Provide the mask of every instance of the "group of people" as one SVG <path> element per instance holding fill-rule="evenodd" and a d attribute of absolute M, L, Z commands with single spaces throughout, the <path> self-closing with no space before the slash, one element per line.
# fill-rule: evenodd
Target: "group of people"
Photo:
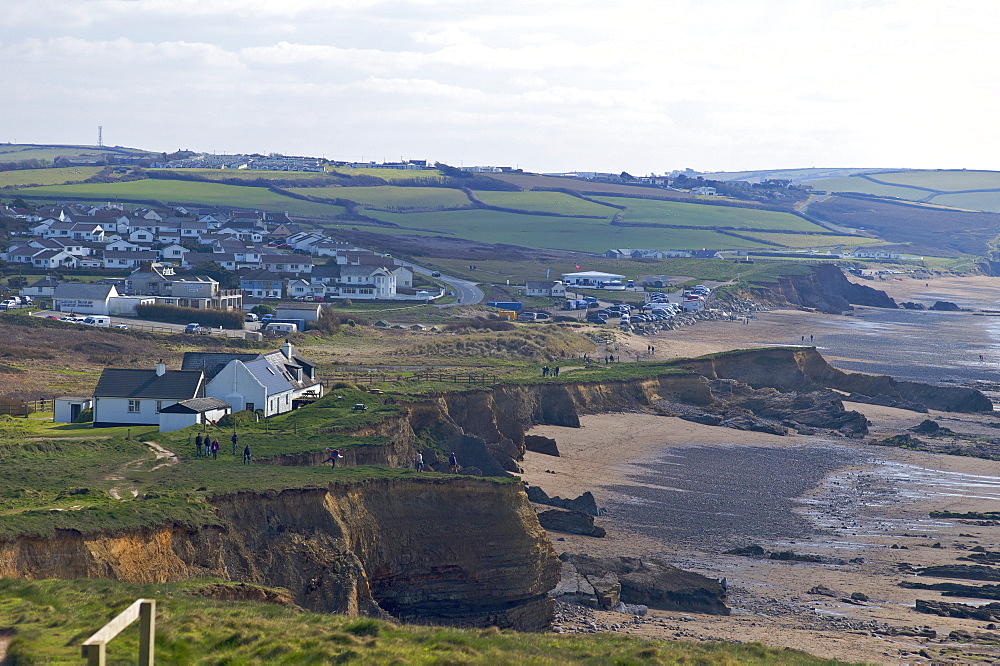
<path fill-rule="evenodd" d="M 456 452 L 451 452 L 448 459 L 449 468 L 452 473 L 458 473 L 460 469 L 458 462 Z M 415 455 L 415 467 L 417 471 L 421 472 L 425 471 L 425 465 L 422 453 L 418 450 Z"/>
<path fill-rule="evenodd" d="M 217 438 L 211 438 L 205 434 L 204 438 L 200 432 L 195 436 L 196 457 L 211 457 L 218 460 L 220 445 Z M 252 456 L 249 444 L 244 446 L 243 455 L 243 461 L 245 465 L 250 464 Z M 232 455 L 237 455 L 239 437 L 235 430 L 231 437 L 232 447 Z"/>
<path fill-rule="evenodd" d="M 543 366 L 542 371 L 542 376 L 544 377 L 549 376 L 553 376 L 557 377 L 559 374 L 559 366 L 554 366 L 551 368 L 548 366 Z"/>

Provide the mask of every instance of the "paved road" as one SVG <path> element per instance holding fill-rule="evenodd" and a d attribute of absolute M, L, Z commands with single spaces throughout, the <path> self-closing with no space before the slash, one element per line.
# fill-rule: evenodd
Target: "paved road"
<path fill-rule="evenodd" d="M 457 298 L 455 302 L 447 304 L 437 305 L 437 307 L 453 307 L 459 305 L 471 305 L 481 303 L 485 296 L 483 291 L 473 282 L 446 275 L 442 275 L 435 278 L 445 283 L 456 292 Z M 415 272 L 429 277 L 433 271 L 429 269 L 417 266 L 413 266 Z"/>

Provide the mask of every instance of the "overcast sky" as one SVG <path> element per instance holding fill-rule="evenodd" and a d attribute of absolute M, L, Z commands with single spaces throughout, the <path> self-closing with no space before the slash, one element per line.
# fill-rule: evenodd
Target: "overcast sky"
<path fill-rule="evenodd" d="M 0 141 L 94 144 L 101 124 L 105 143 L 160 151 L 275 152 L 355 160 L 423 158 L 457 164 L 517 165 L 532 171 L 592 170 L 646 174 L 687 167 L 705 171 L 822 166 L 998 169 L 1000 142 L 997 130 L 1000 3 L 982 0 L 7 0 L 0 15 Z"/>

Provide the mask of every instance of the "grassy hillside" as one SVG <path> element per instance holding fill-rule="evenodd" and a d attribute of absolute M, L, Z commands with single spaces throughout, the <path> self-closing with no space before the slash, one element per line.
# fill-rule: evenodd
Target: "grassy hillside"
<path fill-rule="evenodd" d="M 313 188 L 289 188 L 290 191 L 307 196 L 330 199 L 342 198 L 367 206 L 390 209 L 414 209 L 471 207 L 471 203 L 467 196 L 460 189 L 439 187 L 402 187 L 389 185 L 371 187 L 336 186 Z"/>
<path fill-rule="evenodd" d="M 472 664 L 702 664 L 706 666 L 735 664 L 800 666 L 837 663 L 787 649 L 770 649 L 754 643 L 743 645 L 646 640 L 618 634 L 583 635 L 527 634 L 491 629 L 461 629 L 395 624 L 371 619 L 312 613 L 287 604 L 287 592 L 206 579 L 178 583 L 134 585 L 104 581 L 0 581 L 0 622 L 12 632 L 8 652 L 10 663 L 80 663 L 80 643 L 139 597 L 157 600 L 155 655 L 158 663 L 169 664 Z M 135 624 L 108 645 L 108 663 L 134 663 L 138 648 L 138 631 Z M 267 593 L 278 603 L 216 601 L 211 597 L 228 593 L 236 597 L 263 599 Z"/>
<path fill-rule="evenodd" d="M 599 201 L 628 207 L 621 217 L 624 223 L 632 223 L 674 225 L 697 227 L 722 227 L 739 229 L 780 230 L 826 232 L 824 228 L 792 214 L 758 209 L 693 204 L 689 203 L 660 201 L 619 197 L 594 197 Z"/>
<path fill-rule="evenodd" d="M 42 185 L 56 185 L 76 181 L 82 181 L 95 175 L 100 171 L 102 167 L 70 167 L 66 168 L 55 168 L 0 171 L 0 188 L 11 186 Z"/>
<path fill-rule="evenodd" d="M 692 226 L 691 230 L 611 226 L 608 219 L 573 218 L 511 213 L 489 210 L 474 210 L 401 214 L 367 210 L 366 214 L 374 218 L 398 225 L 403 228 L 431 232 L 488 243 L 500 243 L 539 248 L 553 248 L 598 253 L 617 247 L 664 248 L 751 248 L 763 245 L 752 241 L 731 237 L 713 231 Z"/>
<path fill-rule="evenodd" d="M 41 197 L 63 201 L 79 200 L 104 201 L 119 199 L 133 201 L 158 201 L 167 204 L 185 204 L 218 205 L 283 212 L 301 216 L 332 217 L 344 212 L 344 208 L 333 205 L 302 201 L 270 191 L 261 187 L 242 187 L 233 185 L 169 180 L 147 179 L 127 182 L 48 186 L 15 190 L 10 194 L 28 199 Z"/>
<path fill-rule="evenodd" d="M 577 215 L 588 216 L 598 216 L 610 218 L 617 212 L 616 208 L 593 203 L 578 197 L 559 192 L 548 192 L 527 191 L 523 192 L 478 192 L 477 197 L 484 203 L 491 206 L 529 211 L 545 212 L 573 216 Z"/>
<path fill-rule="evenodd" d="M 13 162 L 32 159 L 47 162 L 51 162 L 58 157 L 74 158 L 85 157 L 91 157 L 106 154 L 133 155 L 144 155 L 148 152 L 129 148 L 70 145 L 46 145 L 24 144 L 0 144 L 0 163 Z"/>
<path fill-rule="evenodd" d="M 362 168 L 342 167 L 331 167 L 328 171 L 345 174 L 351 176 L 370 176 L 380 178 L 387 181 L 417 179 L 420 180 L 434 180 L 442 178 L 443 174 L 436 169 L 422 170 L 392 169 Z"/>
<path fill-rule="evenodd" d="M 1000 229 L 1000 215 L 986 212 L 965 212 L 924 205 L 842 196 L 836 196 L 809 204 L 809 214 L 817 218 L 848 227 L 873 231 L 889 242 L 912 243 L 914 253 L 945 257 L 955 257 L 961 254 L 987 255 Z"/>
<path fill-rule="evenodd" d="M 853 192 L 884 196 L 972 210 L 1000 212 L 1000 172 L 992 171 L 948 170 L 912 170 L 857 174 L 849 177 L 817 180 L 810 183 L 818 190 L 832 192 Z"/>

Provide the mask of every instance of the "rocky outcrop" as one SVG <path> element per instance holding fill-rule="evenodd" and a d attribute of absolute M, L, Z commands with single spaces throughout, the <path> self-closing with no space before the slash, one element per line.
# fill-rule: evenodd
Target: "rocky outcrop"
<path fill-rule="evenodd" d="M 527 486 L 527 496 L 530 501 L 539 504 L 553 506 L 573 511 L 580 511 L 593 516 L 600 516 L 603 512 L 597 505 L 594 496 L 590 491 L 586 491 L 576 498 L 572 499 L 565 499 L 558 496 L 550 497 L 539 486 Z"/>
<path fill-rule="evenodd" d="M 885 308 L 898 308 L 897 304 L 885 292 L 863 285 L 852 283 L 846 278 L 840 268 L 828 264 L 813 266 L 813 272 L 808 274 L 779 276 L 771 289 L 771 300 L 777 304 L 798 306 L 812 308 L 829 313 L 837 314 L 854 309 L 851 305 L 858 305 Z"/>
<path fill-rule="evenodd" d="M 601 538 L 606 536 L 605 528 L 594 525 L 594 516 L 581 511 L 552 509 L 538 513 L 538 521 L 544 529 Z"/>
<path fill-rule="evenodd" d="M 679 569 L 660 559 L 654 558 L 643 559 L 623 557 L 596 558 L 587 555 L 564 553 L 559 558 L 563 562 L 560 583 L 552 593 L 557 599 L 592 605 L 607 609 L 615 608 L 618 604 L 639 605 L 662 610 L 695 612 L 718 615 L 729 615 L 730 610 L 725 604 L 726 590 L 720 581 Z"/>
<path fill-rule="evenodd" d="M 957 603 L 952 603 L 933 600 L 925 600 L 917 599 L 915 603 L 915 610 L 922 613 L 931 614 L 943 617 L 974 619 L 987 622 L 991 622 L 1000 619 L 1000 603 L 991 603 L 979 606 Z"/>
<path fill-rule="evenodd" d="M 371 481 L 356 484 L 258 493 L 246 492 L 211 498 L 220 526 L 193 529 L 171 526 L 113 534 L 62 531 L 50 539 L 23 537 L 0 543 L 0 576 L 27 578 L 107 578 L 129 582 L 162 582 L 209 576 L 227 580 L 288 588 L 297 604 L 310 610 L 392 617 L 411 621 L 538 630 L 547 626 L 552 617 L 551 599 L 546 594 L 558 581 L 559 562 L 520 486 L 515 483 L 427 476 L 413 480 Z"/>
<path fill-rule="evenodd" d="M 533 435 L 525 435 L 525 450 L 557 457 L 560 456 L 556 440 L 548 437 Z"/>

